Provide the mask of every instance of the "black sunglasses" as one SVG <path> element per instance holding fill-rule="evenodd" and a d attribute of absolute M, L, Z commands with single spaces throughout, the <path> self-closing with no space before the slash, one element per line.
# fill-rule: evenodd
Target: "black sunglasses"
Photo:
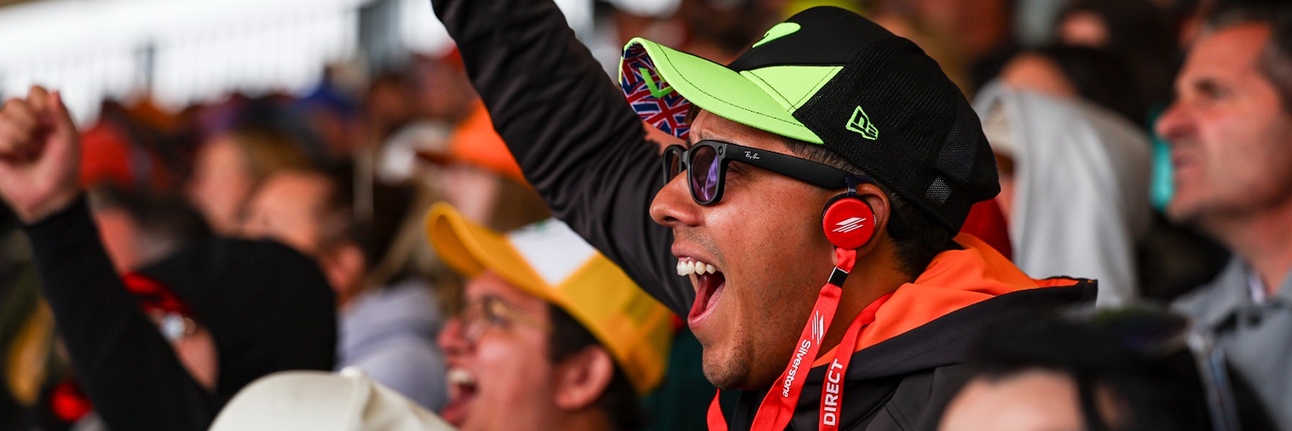
<path fill-rule="evenodd" d="M 804 159 L 770 151 L 713 140 L 703 140 L 694 144 L 688 149 L 676 144 L 664 149 L 662 160 L 665 186 L 684 169 L 688 172 L 688 184 L 694 201 L 699 205 L 710 206 L 720 201 L 723 194 L 727 165 L 732 161 L 738 161 L 797 179 L 827 189 L 841 189 L 847 187 L 847 179 L 851 174 L 841 169 Z"/>

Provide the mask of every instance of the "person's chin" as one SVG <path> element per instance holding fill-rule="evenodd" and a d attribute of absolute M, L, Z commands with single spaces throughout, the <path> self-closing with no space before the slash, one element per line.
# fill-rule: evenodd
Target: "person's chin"
<path fill-rule="evenodd" d="M 1197 200 L 1189 194 L 1183 193 L 1177 193 L 1168 203 L 1165 209 L 1165 214 L 1172 222 L 1189 225 L 1196 224 L 1200 215 L 1199 206 L 1193 201 Z"/>
<path fill-rule="evenodd" d="M 718 359 L 711 360 L 706 357 L 703 364 L 703 369 L 706 379 L 716 388 L 725 390 L 737 387 L 741 379 L 734 371 L 732 366 L 729 362 Z"/>
<path fill-rule="evenodd" d="M 720 389 L 746 388 L 748 386 L 749 364 L 745 356 L 736 350 L 741 344 L 727 337 L 720 342 L 721 346 L 704 346 L 703 359 L 703 370 L 706 378 L 711 384 Z"/>

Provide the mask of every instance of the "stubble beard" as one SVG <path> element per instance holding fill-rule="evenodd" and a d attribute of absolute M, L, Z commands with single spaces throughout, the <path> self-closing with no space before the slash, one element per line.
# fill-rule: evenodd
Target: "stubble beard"
<path fill-rule="evenodd" d="M 724 356 L 721 352 L 712 352 L 706 347 L 703 355 L 702 366 L 704 375 L 709 382 L 719 389 L 730 389 L 738 387 L 742 382 L 746 381 L 750 373 L 750 365 L 753 357 L 747 346 L 734 341 L 739 337 L 731 337 L 726 340 L 733 343 Z"/>

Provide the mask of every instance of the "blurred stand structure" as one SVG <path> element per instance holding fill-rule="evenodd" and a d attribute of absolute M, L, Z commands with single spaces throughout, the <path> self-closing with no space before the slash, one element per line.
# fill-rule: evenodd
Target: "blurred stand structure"
<path fill-rule="evenodd" d="M 328 64 L 349 64 L 360 82 L 369 71 L 388 70 L 407 62 L 413 52 L 439 56 L 452 49 L 452 43 L 423 0 L 39 0 L 0 6 L 0 39 L 6 48 L 0 52 L 0 97 L 21 96 L 32 83 L 59 88 L 78 122 L 84 124 L 98 116 L 102 99 L 130 100 L 148 95 L 165 108 L 179 108 L 190 104 L 219 100 L 239 90 L 250 94 L 283 92 L 302 95 L 313 87 Z M 573 28 L 590 32 L 592 20 L 592 0 L 558 0 Z"/>

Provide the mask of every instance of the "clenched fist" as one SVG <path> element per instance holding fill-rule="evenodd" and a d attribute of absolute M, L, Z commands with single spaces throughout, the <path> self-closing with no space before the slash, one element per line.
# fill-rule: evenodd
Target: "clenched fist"
<path fill-rule="evenodd" d="M 38 221 L 67 207 L 78 195 L 79 135 L 58 92 L 51 93 L 39 86 L 34 86 L 25 99 L 10 99 L 0 109 L 0 195 L 26 224 Z"/>

